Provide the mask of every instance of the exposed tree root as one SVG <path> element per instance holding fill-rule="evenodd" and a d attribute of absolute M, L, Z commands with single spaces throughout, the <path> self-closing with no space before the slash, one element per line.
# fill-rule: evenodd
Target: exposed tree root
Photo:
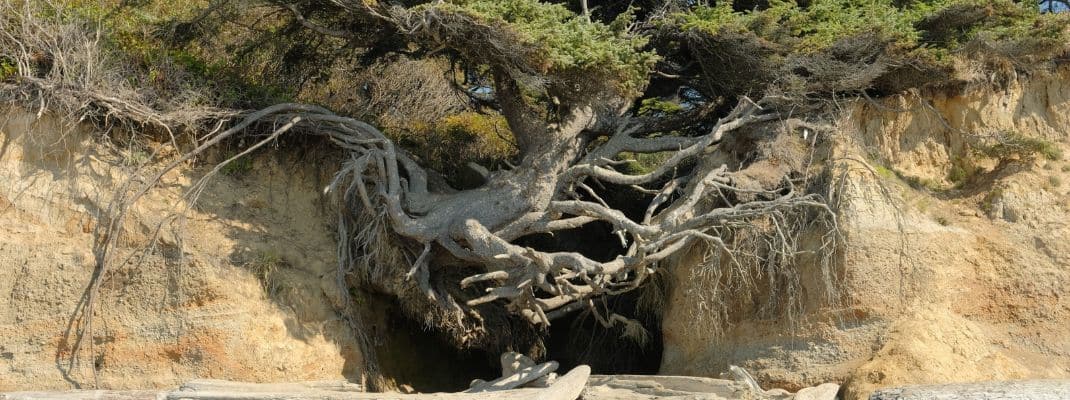
<path fill-rule="evenodd" d="M 505 310 L 532 325 L 544 327 L 572 311 L 585 310 L 607 327 L 623 323 L 626 331 L 641 339 L 635 323 L 609 310 L 598 309 L 594 300 L 639 288 L 677 256 L 698 245 L 730 261 L 707 263 L 706 268 L 734 270 L 748 264 L 772 276 L 806 250 L 798 242 L 800 232 L 816 221 L 824 232 L 816 253 L 831 254 L 839 234 L 834 213 L 821 196 L 796 188 L 799 178 L 783 172 L 772 186 L 755 185 L 742 166 L 730 166 L 708 155 L 728 137 L 742 130 L 824 129 L 782 115 L 776 105 L 783 99 L 743 100 L 701 136 L 662 134 L 674 128 L 659 121 L 629 120 L 615 106 L 631 101 L 622 97 L 603 101 L 603 88 L 573 99 L 565 98 L 553 115 L 545 115 L 527 101 L 518 81 L 527 77 L 523 60 L 514 60 L 509 35 L 487 31 L 482 40 L 502 45 L 485 49 L 494 63 L 496 95 L 522 153 L 518 167 L 491 172 L 481 187 L 463 191 L 432 185 L 429 172 L 375 127 L 316 106 L 286 103 L 247 113 L 215 110 L 193 111 L 181 118 L 159 112 L 145 104 L 102 96 L 90 85 L 62 84 L 68 75 L 52 71 L 43 78 L 26 77 L 19 83 L 34 90 L 31 99 L 70 93 L 61 104 L 87 104 L 69 109 L 104 118 L 112 117 L 163 127 L 177 153 L 181 149 L 170 127 L 185 126 L 196 132 L 208 120 L 220 121 L 201 136 L 189 135 L 194 146 L 156 170 L 139 169 L 121 185 L 95 232 L 94 252 L 98 266 L 76 316 L 80 333 L 73 347 L 71 365 L 75 365 L 83 338 L 90 338 L 88 352 L 93 353 L 93 319 L 103 279 L 111 268 L 142 259 L 155 245 L 123 254 L 118 250 L 125 220 L 136 203 L 168 173 L 245 131 L 267 132 L 236 155 L 217 165 L 185 191 L 185 201 L 159 222 L 156 233 L 193 206 L 211 178 L 227 164 L 292 132 L 322 138 L 345 152 L 344 160 L 324 193 L 334 197 L 338 220 L 338 283 L 348 297 L 350 275 L 417 305 L 414 313 L 427 315 L 427 324 L 449 328 L 459 342 L 470 344 L 486 337 L 486 320 L 494 310 Z M 518 244 L 524 236 L 551 234 L 592 224 L 610 225 L 622 246 L 610 260 L 597 260 L 578 252 L 543 250 Z M 421 20 L 400 14 L 384 18 L 431 42 L 455 34 L 443 31 L 465 25 L 448 23 L 453 14 L 434 14 Z M 632 217 L 606 203 L 593 187 L 609 184 L 632 187 L 648 195 L 642 216 Z M 628 174 L 619 168 L 627 154 L 666 153 L 672 154 L 646 173 Z M 374 348 L 358 320 L 351 321 L 363 348 L 370 375 L 376 375 Z M 758 236 L 739 233 L 756 226 Z M 23 43 L 10 34 L 14 49 Z M 478 34 L 486 26 L 469 24 Z M 240 121 L 223 130 L 232 117 Z"/>

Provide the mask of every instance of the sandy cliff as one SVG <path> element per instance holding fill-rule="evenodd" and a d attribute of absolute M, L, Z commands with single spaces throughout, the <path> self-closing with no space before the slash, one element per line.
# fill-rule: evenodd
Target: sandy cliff
<path fill-rule="evenodd" d="M 1070 69 L 1056 74 L 1028 77 L 1002 88 L 981 88 L 955 94 L 932 92 L 844 104 L 846 112 L 828 146 L 830 177 L 845 177 L 839 196 L 846 249 L 840 271 L 843 300 L 829 305 L 815 267 L 800 265 L 803 307 L 798 319 L 762 319 L 747 309 L 730 310 L 733 323 L 721 334 L 695 323 L 703 309 L 686 293 L 700 285 L 686 260 L 672 268 L 672 293 L 665 311 L 663 374 L 715 376 L 734 364 L 752 371 L 764 384 L 793 390 L 826 381 L 845 382 L 848 399 L 864 398 L 875 387 L 903 384 L 1070 376 L 1070 160 Z M 191 378 L 278 381 L 361 378 L 361 355 L 348 323 L 336 312 L 341 296 L 335 280 L 335 242 L 320 193 L 331 171 L 310 161 L 268 151 L 214 179 L 192 211 L 162 232 L 156 253 L 106 274 L 93 339 L 95 355 L 83 343 L 82 364 L 71 367 L 72 313 L 82 298 L 95 264 L 91 247 L 96 219 L 134 163 L 145 160 L 149 151 L 112 146 L 89 125 L 66 126 L 58 116 L 8 108 L 0 119 L 0 390 L 53 389 L 92 385 L 94 368 L 102 386 L 114 388 L 169 387 Z M 147 244 L 164 210 L 183 203 L 182 194 L 205 170 L 186 166 L 164 177 L 164 186 L 141 201 L 125 227 L 124 255 Z M 1011 131 L 1061 147 L 1063 158 L 999 164 L 967 150 L 977 134 Z"/>
<path fill-rule="evenodd" d="M 805 293 L 804 316 L 793 321 L 756 318 L 746 310 L 734 310 L 735 323 L 721 336 L 693 324 L 696 309 L 685 293 L 695 283 L 686 264 L 676 266 L 674 292 L 665 320 L 665 353 L 661 373 L 671 374 L 716 375 L 732 363 L 754 371 L 765 384 L 792 389 L 825 381 L 847 382 L 847 399 L 865 398 L 876 387 L 910 383 L 963 382 L 996 379 L 1070 377 L 1070 226 L 1070 161 L 1043 159 L 998 168 L 995 161 L 981 159 L 966 149 L 973 136 L 1003 131 L 1050 142 L 1070 155 L 1070 69 L 1057 74 L 1024 78 L 1002 89 L 976 89 L 957 94 L 923 93 L 906 95 L 877 103 L 860 100 L 847 106 L 846 116 L 838 125 L 831 164 L 837 176 L 846 171 L 841 218 L 847 241 L 842 287 L 846 300 L 832 306 L 822 301 L 820 280 L 804 274 L 801 278 Z"/>
<path fill-rule="evenodd" d="M 95 321 L 94 356 L 83 342 L 81 365 L 69 366 L 75 336 L 70 331 L 72 313 L 81 300 L 93 270 L 92 235 L 98 211 L 104 209 L 132 163 L 145 160 L 150 149 L 134 150 L 103 145 L 107 140 L 87 124 L 69 127 L 56 115 L 34 113 L 12 108 L 0 113 L 0 325 L 0 390 L 59 389 L 75 386 L 92 387 L 95 368 L 102 388 L 172 387 L 190 378 L 217 378 L 252 381 L 360 379 L 361 357 L 346 322 L 335 313 L 331 297 L 336 297 L 334 241 L 319 199 L 323 177 L 314 164 L 301 160 L 277 158 L 271 153 L 255 158 L 253 167 L 216 178 L 192 211 L 172 226 L 182 228 L 177 237 L 171 229 L 163 229 L 156 254 L 113 270 L 105 276 Z M 181 194 L 204 170 L 186 168 L 165 177 L 164 189 L 150 192 L 130 217 L 121 251 L 125 255 L 148 242 L 164 210 L 183 203 Z"/>

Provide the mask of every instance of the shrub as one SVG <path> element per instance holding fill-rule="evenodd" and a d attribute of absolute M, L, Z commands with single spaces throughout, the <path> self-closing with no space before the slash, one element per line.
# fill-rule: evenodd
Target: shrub
<path fill-rule="evenodd" d="M 981 208 L 985 213 L 990 214 L 995 210 L 996 201 L 1000 201 L 1004 194 L 1003 188 L 995 188 L 990 191 L 986 193 L 982 200 L 981 204 Z"/>
<path fill-rule="evenodd" d="M 983 156 L 998 159 L 1002 161 L 1007 161 L 1015 159 L 1025 161 L 1032 160 L 1035 156 L 1039 155 L 1049 160 L 1058 160 L 1062 158 L 1062 151 L 1054 143 L 1041 139 L 1028 137 L 1016 132 L 994 134 L 984 142 L 974 147 L 974 151 Z"/>
<path fill-rule="evenodd" d="M 619 89 L 628 92 L 638 91 L 645 85 L 649 71 L 657 60 L 656 53 L 642 49 L 647 43 L 646 37 L 629 33 L 626 28 L 634 18 L 631 12 L 622 13 L 615 21 L 608 24 L 593 22 L 573 13 L 561 4 L 546 3 L 536 0 L 461 0 L 450 3 L 436 3 L 427 7 L 435 7 L 448 11 L 465 13 L 493 24 L 505 24 L 518 35 L 522 43 L 539 49 L 538 59 L 528 60 L 533 65 L 542 65 L 552 73 L 573 75 L 580 78 L 587 74 L 609 71 L 623 85 Z"/>
<path fill-rule="evenodd" d="M 947 179 L 953 184 L 955 188 L 960 188 L 970 181 L 975 176 L 983 171 L 983 168 L 972 164 L 968 159 L 959 158 L 954 160 L 948 174 Z"/>
<path fill-rule="evenodd" d="M 1065 50 L 1070 39 L 1070 13 L 1041 14 L 1035 4 L 1005 0 L 986 1 L 974 0 L 812 0 L 804 7 L 791 0 L 771 0 L 766 8 L 738 10 L 732 2 L 725 1 L 674 14 L 666 24 L 688 32 L 687 41 L 703 66 L 706 78 L 725 94 L 741 94 L 766 87 L 755 87 L 775 76 L 777 83 L 771 89 L 802 94 L 875 89 L 891 92 L 949 80 L 953 66 L 951 53 L 981 53 L 985 56 L 1006 59 L 1023 68 Z M 721 74 L 728 67 L 743 68 L 747 74 Z"/>
<path fill-rule="evenodd" d="M 253 161 L 251 155 L 247 155 L 229 162 L 221 168 L 220 172 L 227 176 L 238 177 L 244 176 L 253 170 Z"/>
<path fill-rule="evenodd" d="M 512 134 L 504 117 L 497 114 L 484 114 L 473 112 L 464 112 L 457 114 L 449 115 L 431 124 L 415 124 L 409 127 L 403 132 L 399 132 L 400 140 L 409 147 L 434 169 L 449 176 L 455 175 L 467 162 L 475 162 L 479 164 L 492 166 L 515 155 L 517 150 L 512 142 Z"/>
<path fill-rule="evenodd" d="M 14 60 L 8 57 L 0 57 L 0 81 L 6 81 L 4 80 L 14 79 L 18 74 L 18 69 L 16 65 Z"/>
<path fill-rule="evenodd" d="M 673 114 L 684 110 L 684 107 L 677 103 L 676 103 L 655 98 L 642 99 L 638 112 L 639 115 L 659 114 Z"/>

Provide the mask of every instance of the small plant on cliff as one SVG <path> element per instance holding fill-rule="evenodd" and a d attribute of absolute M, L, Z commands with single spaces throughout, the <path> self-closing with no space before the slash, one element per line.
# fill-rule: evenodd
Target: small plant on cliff
<path fill-rule="evenodd" d="M 247 155 L 236 159 L 224 165 L 223 166 L 220 172 L 226 175 L 234 177 L 240 177 L 245 175 L 252 171 L 254 166 L 252 157 Z"/>
<path fill-rule="evenodd" d="M 1015 161 L 1015 160 L 1028 162 L 1039 156 L 1052 161 L 1061 160 L 1063 151 L 1055 144 L 1049 141 L 1037 138 L 1028 137 L 1016 132 L 1002 132 L 982 138 L 984 142 L 974 147 L 974 151 L 983 156 L 997 159 L 1003 162 Z"/>
<path fill-rule="evenodd" d="M 280 269 L 285 267 L 285 262 L 277 251 L 271 250 L 258 251 L 248 260 L 244 263 L 244 267 L 257 278 L 257 279 L 268 296 L 276 296 L 283 288 L 278 275 Z"/>
<path fill-rule="evenodd" d="M 981 209 L 987 214 L 991 215 L 996 209 L 997 202 L 1002 201 L 1004 194 L 1004 190 L 1001 188 L 994 188 L 985 194 L 981 202 Z"/>
<path fill-rule="evenodd" d="M 1048 176 L 1048 184 L 1049 184 L 1051 188 L 1059 188 L 1062 184 L 1062 180 L 1060 177 L 1052 175 L 1054 176 Z"/>
<path fill-rule="evenodd" d="M 985 171 L 982 167 L 975 165 L 967 158 L 956 158 L 953 162 L 947 178 L 954 186 L 957 189 L 961 188 L 967 184 L 972 178 Z"/>

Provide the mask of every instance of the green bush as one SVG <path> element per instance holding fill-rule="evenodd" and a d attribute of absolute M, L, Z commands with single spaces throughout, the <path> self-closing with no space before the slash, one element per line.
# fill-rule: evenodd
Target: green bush
<path fill-rule="evenodd" d="M 981 208 L 984 212 L 989 214 L 995 211 L 995 206 L 997 201 L 1001 200 L 1004 194 L 1003 188 L 995 188 L 990 191 L 986 193 L 982 200 L 981 204 Z"/>
<path fill-rule="evenodd" d="M 227 176 L 238 177 L 244 176 L 253 170 L 253 161 L 251 155 L 246 155 L 230 162 L 223 166 L 220 170 L 220 172 Z"/>
<path fill-rule="evenodd" d="M 973 38 L 982 36 L 991 40 L 1046 40 L 1065 43 L 1067 15 L 1041 13 L 1032 3 L 1007 0 L 982 1 L 978 0 L 813 0 L 805 8 L 791 0 L 771 0 L 767 8 L 735 12 L 732 2 L 719 2 L 713 6 L 701 6 L 674 16 L 675 25 L 687 30 L 696 29 L 712 34 L 728 31 L 749 32 L 771 42 L 789 46 L 791 51 L 812 52 L 826 49 L 836 42 L 858 35 L 875 33 L 893 40 L 901 46 L 912 47 L 922 45 L 938 48 L 954 49 Z"/>
<path fill-rule="evenodd" d="M 447 116 L 431 124 L 415 123 L 399 131 L 386 132 L 399 140 L 401 144 L 410 149 L 434 170 L 453 177 L 467 162 L 474 162 L 488 167 L 492 167 L 515 155 L 517 150 L 512 142 L 512 134 L 504 117 L 498 114 L 485 114 L 473 112 L 464 112 Z"/>
<path fill-rule="evenodd" d="M 1053 161 L 1062 159 L 1062 150 L 1055 144 L 1046 140 L 1028 137 L 1016 132 L 996 134 L 986 143 L 982 143 L 974 147 L 974 151 L 983 156 L 1003 160 L 1017 159 L 1022 160 L 1031 160 L 1038 155 Z"/>
<path fill-rule="evenodd" d="M 647 75 L 657 60 L 656 53 L 642 49 L 647 43 L 647 37 L 629 34 L 626 28 L 634 18 L 633 13 L 625 13 L 609 24 L 589 21 L 583 17 L 575 14 L 560 4 L 545 3 L 537 0 L 457 0 L 449 3 L 435 3 L 427 7 L 436 7 L 446 11 L 465 13 L 492 24 L 501 24 L 507 26 L 516 33 L 523 44 L 541 49 L 538 59 L 528 61 L 533 65 L 541 65 L 551 73 L 570 74 L 581 77 L 585 74 L 609 72 L 615 75 L 614 80 L 621 83 L 620 89 L 627 92 L 639 91 L 646 83 Z"/>
<path fill-rule="evenodd" d="M 672 156 L 673 152 L 661 152 L 657 153 L 622 153 L 620 157 L 628 161 L 619 168 L 624 174 L 635 175 L 639 175 L 648 173 L 653 171 L 670 157 Z"/>
<path fill-rule="evenodd" d="M 974 164 L 967 158 L 958 158 L 953 161 L 947 179 L 953 184 L 955 188 L 961 188 L 973 178 L 984 171 L 984 169 Z"/>
<path fill-rule="evenodd" d="M 951 55 L 981 52 L 985 55 L 1008 60 L 1015 66 L 1027 66 L 1032 61 L 1043 61 L 1066 49 L 1070 39 L 1070 13 L 1040 14 L 1035 4 L 1014 2 L 1010 0 L 812 0 L 804 7 L 792 0 L 770 0 L 767 7 L 740 11 L 737 2 L 722 1 L 713 6 L 702 6 L 675 14 L 666 20 L 666 26 L 688 32 L 687 41 L 701 63 L 712 86 L 722 90 L 716 95 L 744 93 L 762 90 L 773 80 L 776 90 L 804 94 L 875 89 L 892 92 L 949 80 L 954 66 Z M 731 68 L 741 68 L 745 74 L 724 73 Z"/>
<path fill-rule="evenodd" d="M 642 99 L 638 113 L 640 115 L 659 114 L 671 114 L 683 111 L 683 107 L 679 104 L 670 101 L 666 101 L 655 98 Z"/>
<path fill-rule="evenodd" d="M 196 87 L 207 104 L 239 108 L 254 107 L 293 100 L 296 94 L 293 89 L 286 89 L 254 74 L 246 74 L 232 62 L 233 55 L 209 50 L 194 44 L 174 43 L 167 38 L 167 33 L 175 23 L 195 18 L 210 2 L 199 0 L 142 0 L 133 2 L 113 0 L 64 0 L 51 4 L 51 12 L 62 18 L 93 22 L 101 28 L 104 48 L 118 55 L 144 73 L 131 75 L 130 79 L 143 80 L 136 85 L 155 90 L 165 97 L 172 95 L 185 95 L 183 88 Z"/>
<path fill-rule="evenodd" d="M 8 58 L 4 57 L 0 57 L 0 81 L 12 79 L 18 76 L 18 68 L 12 60 Z"/>

